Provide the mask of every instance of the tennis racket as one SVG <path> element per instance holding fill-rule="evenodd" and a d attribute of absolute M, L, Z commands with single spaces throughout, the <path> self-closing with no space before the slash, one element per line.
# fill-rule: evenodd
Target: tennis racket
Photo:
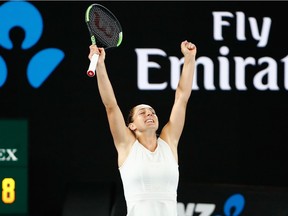
<path fill-rule="evenodd" d="M 105 7 L 99 4 L 91 4 L 87 9 L 85 15 L 85 21 L 88 27 L 91 39 L 92 44 L 105 49 L 118 47 L 121 43 L 123 38 L 122 28 L 120 23 L 112 12 Z M 87 76 L 91 77 L 95 76 L 95 72 L 99 56 L 100 55 L 94 54 L 91 59 L 89 67 L 87 71 Z"/>

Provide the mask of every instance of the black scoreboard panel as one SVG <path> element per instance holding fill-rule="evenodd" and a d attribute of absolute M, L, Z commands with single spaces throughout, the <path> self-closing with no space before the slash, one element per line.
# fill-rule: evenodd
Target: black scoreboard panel
<path fill-rule="evenodd" d="M 27 121 L 23 120 L 0 120 L 0 182 L 1 194 L 0 211 L 0 215 L 16 215 L 23 216 L 28 213 L 28 156 L 27 152 L 28 148 L 28 125 Z"/>

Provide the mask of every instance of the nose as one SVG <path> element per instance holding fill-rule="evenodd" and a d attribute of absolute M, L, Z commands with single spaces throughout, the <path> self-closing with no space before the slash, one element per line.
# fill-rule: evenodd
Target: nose
<path fill-rule="evenodd" d="M 151 110 L 147 110 L 146 114 L 147 112 L 147 116 L 152 116 L 152 114 L 153 114 Z"/>

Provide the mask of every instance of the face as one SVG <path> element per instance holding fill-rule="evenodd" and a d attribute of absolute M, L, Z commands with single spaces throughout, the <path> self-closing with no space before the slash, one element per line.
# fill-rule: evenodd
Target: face
<path fill-rule="evenodd" d="M 156 114 L 154 109 L 150 106 L 145 104 L 140 104 L 133 108 L 132 117 L 132 121 L 129 125 L 129 128 L 134 131 L 135 129 L 142 130 L 149 128 L 153 128 L 155 130 L 159 129 L 158 128 L 159 123 L 158 122 L 158 118 Z"/>

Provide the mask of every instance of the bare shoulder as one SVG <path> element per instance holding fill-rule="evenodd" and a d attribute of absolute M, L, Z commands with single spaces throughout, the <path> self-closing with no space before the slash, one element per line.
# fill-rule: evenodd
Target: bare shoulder
<path fill-rule="evenodd" d="M 176 160 L 177 162 L 178 160 L 178 141 L 174 141 L 174 142 L 170 139 L 168 138 L 170 137 L 165 136 L 165 133 L 161 133 L 159 138 L 160 138 L 165 142 L 167 143 L 171 150 Z"/>
<path fill-rule="evenodd" d="M 115 146 L 118 154 L 118 166 L 120 167 L 124 162 L 128 156 L 132 147 L 136 140 L 136 138 L 134 134 L 128 128 L 127 135 L 126 139 L 122 142 L 117 143 L 117 145 L 115 142 Z"/>

